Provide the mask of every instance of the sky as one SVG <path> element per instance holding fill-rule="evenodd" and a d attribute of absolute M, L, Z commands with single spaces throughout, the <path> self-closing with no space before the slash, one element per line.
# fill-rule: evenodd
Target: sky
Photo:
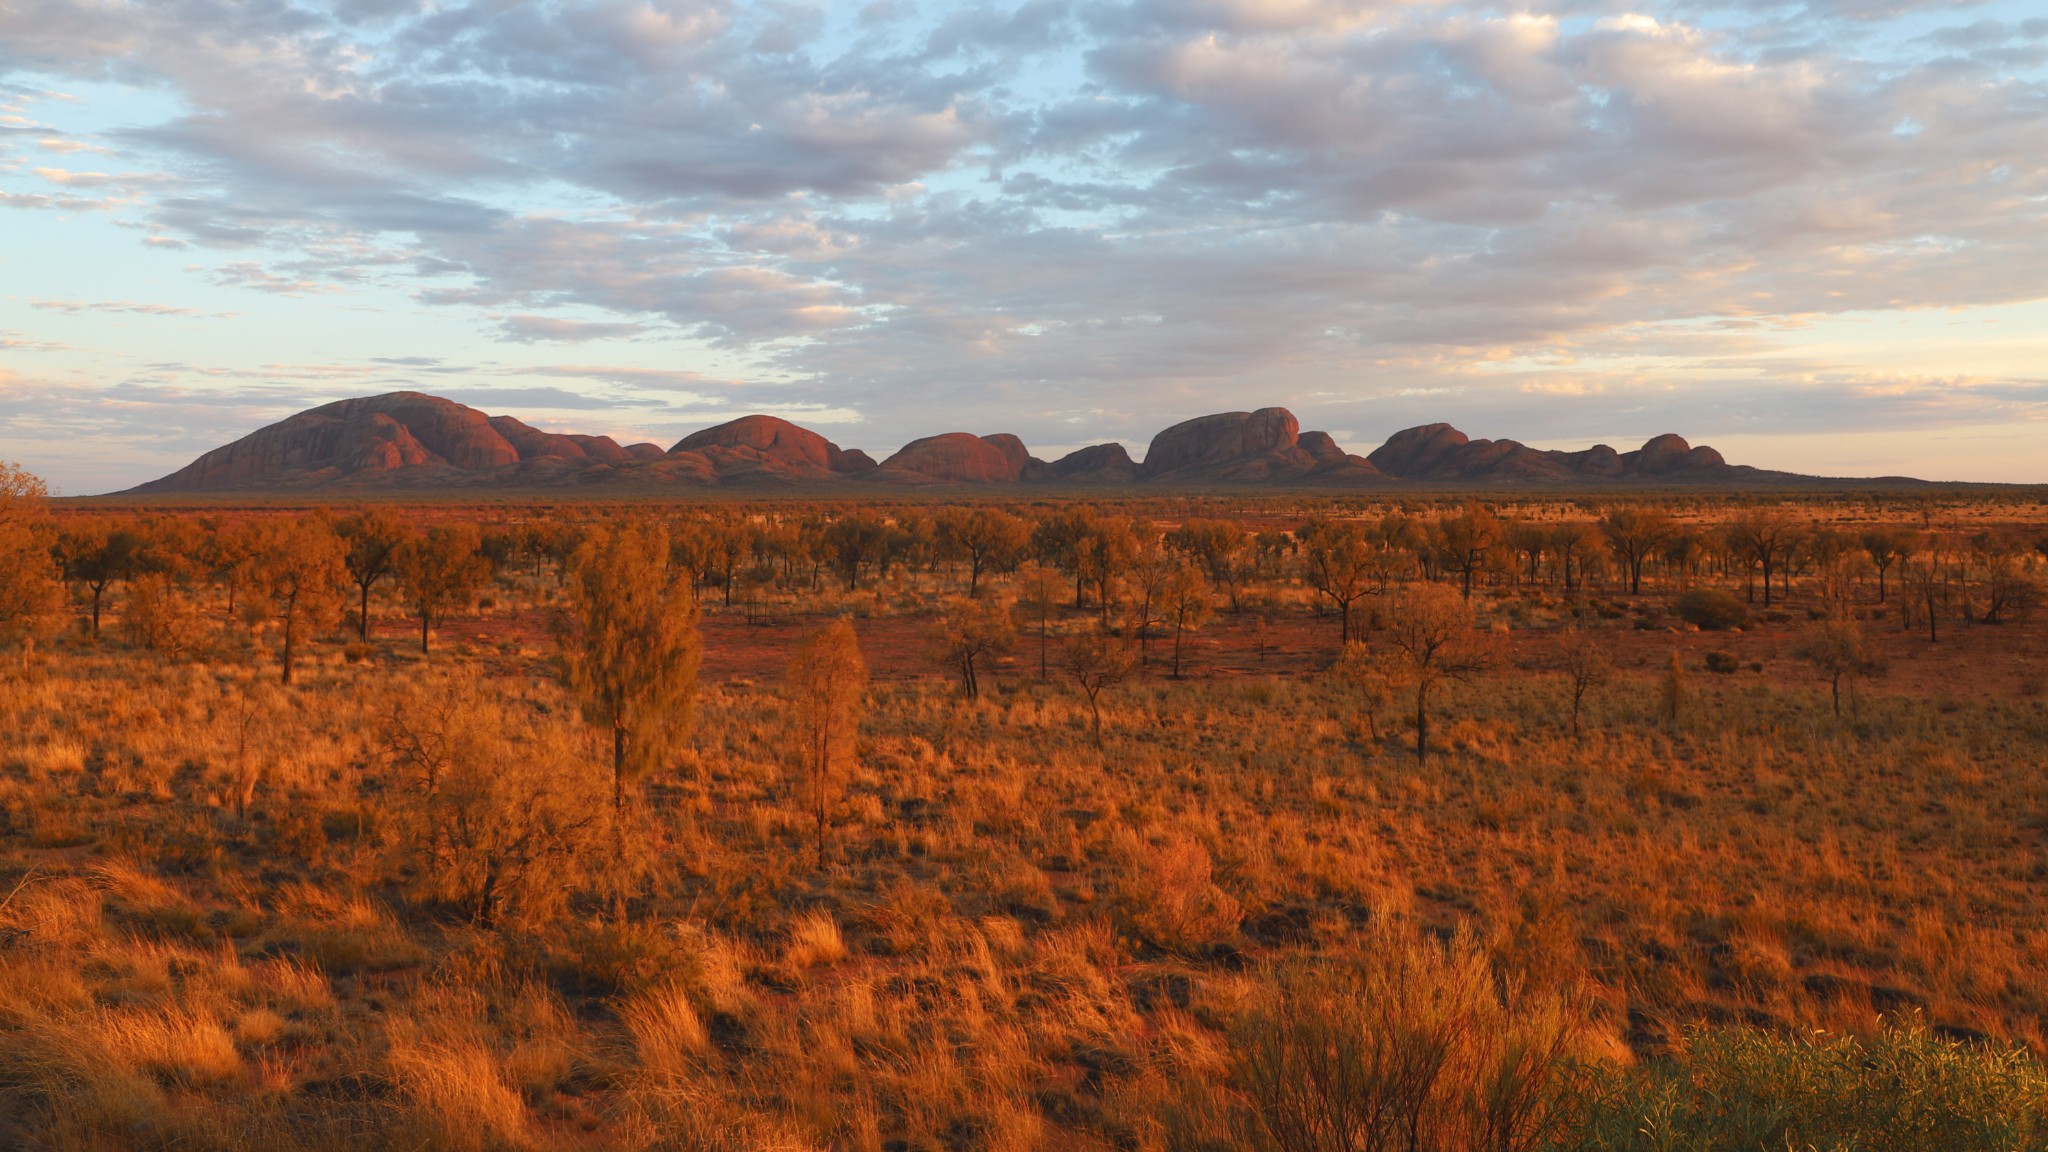
<path fill-rule="evenodd" d="M 2036 0 L 1574 0 L 1506 6 L 1457 0 L 1135 0 L 820 2 L 0 1 L 0 451 L 71 495 L 110 491 L 168 473 L 208 449 L 319 402 L 404 389 L 431 392 L 551 429 L 659 442 L 754 411 L 782 415 L 877 456 L 940 431 L 1016 432 L 1041 458 L 1112 439 L 1141 450 L 1159 428 L 1201 414 L 1282 404 L 1356 453 L 1421 422 L 1547 447 L 1630 446 L 1674 430 L 1739 462 L 1825 474 L 2048 483 L 2048 9 Z"/>

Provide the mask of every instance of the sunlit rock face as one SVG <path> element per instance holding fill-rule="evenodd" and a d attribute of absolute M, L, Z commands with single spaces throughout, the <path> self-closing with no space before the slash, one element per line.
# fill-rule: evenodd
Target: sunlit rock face
<path fill-rule="evenodd" d="M 1141 463 L 1115 443 L 1089 446 L 1050 462 L 1034 458 L 1017 435 L 953 432 L 916 439 L 878 464 L 867 452 L 842 447 L 811 430 L 774 416 L 751 415 L 693 433 L 665 451 L 655 444 L 620 445 L 611 437 L 542 431 L 510 416 L 491 416 L 456 402 L 413 391 L 336 402 L 289 417 L 202 456 L 184 469 L 134 490 L 143 493 L 285 490 L 338 487 L 537 489 L 606 486 L 653 490 L 697 486 L 837 486 L 858 482 L 919 486 L 1201 487 L 1251 485 L 1312 487 L 1433 484 L 1796 483 L 1810 478 L 1729 465 L 1718 452 L 1666 433 L 1625 454 L 1603 444 L 1578 451 L 1538 450 L 1512 440 L 1473 439 L 1448 424 L 1428 424 L 1397 432 L 1367 458 L 1348 453 L 1325 431 L 1301 431 L 1296 416 L 1280 407 L 1208 415 L 1176 423 L 1154 436 Z"/>

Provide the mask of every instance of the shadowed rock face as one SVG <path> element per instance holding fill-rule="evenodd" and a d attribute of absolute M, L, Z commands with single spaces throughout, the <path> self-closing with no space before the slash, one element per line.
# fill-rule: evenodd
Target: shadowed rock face
<path fill-rule="evenodd" d="M 1285 408 L 1266 408 L 1251 412 L 1226 413 L 1197 418 L 1173 426 L 1155 436 L 1139 469 L 1141 479 L 1186 482 L 1251 482 L 1370 483 L 1380 478 L 1377 469 L 1362 458 L 1346 455 L 1326 432 L 1300 433 L 1298 419 Z"/>
<path fill-rule="evenodd" d="M 1707 472 L 1727 465 L 1719 452 L 1707 446 L 1691 447 L 1683 437 L 1668 433 L 1653 438 L 1637 451 L 1620 457 L 1625 467 L 1631 467 L 1635 473 L 1647 476 L 1661 476 Z"/>
<path fill-rule="evenodd" d="M 1446 457 L 1454 455 L 1469 444 L 1468 437 L 1448 424 L 1439 423 L 1416 427 L 1397 432 L 1366 458 L 1386 475 L 1405 478 L 1428 474 L 1439 466 Z"/>
<path fill-rule="evenodd" d="M 1340 464 L 1346 461 L 1347 455 L 1327 432 L 1313 431 L 1300 434 L 1295 445 L 1320 464 Z"/>
<path fill-rule="evenodd" d="M 1248 461 L 1295 451 L 1299 425 L 1293 414 L 1282 408 L 1268 408 L 1250 412 L 1233 412 L 1200 417 L 1171 426 L 1154 437 L 1140 466 L 1140 475 L 1147 479 L 1173 474 L 1209 474 L 1241 472 Z"/>
<path fill-rule="evenodd" d="M 553 434 L 534 429 L 513 417 L 496 416 L 488 418 L 490 425 L 514 447 L 522 461 L 543 459 L 551 457 L 568 461 L 591 461 L 618 463 L 634 459 L 635 455 L 609 437 L 574 434 Z M 657 457 L 661 451 L 653 445 L 646 445 Z"/>
<path fill-rule="evenodd" d="M 1668 478 L 1683 480 L 1735 479 L 1755 475 L 1753 470 L 1732 469 L 1717 451 L 1703 446 L 1695 448 L 1674 433 L 1657 436 L 1635 451 L 1623 454 L 1604 444 L 1575 452 L 1533 449 L 1513 440 L 1474 440 L 1447 424 L 1432 424 L 1399 431 L 1368 458 L 1384 473 L 1404 480 L 1441 481 L 1501 480 L 1562 483 L 1575 481 Z"/>
<path fill-rule="evenodd" d="M 1087 484 L 1135 484 L 1138 479 L 1138 467 L 1121 444 L 1109 443 L 1080 449 L 1046 465 L 1039 478 L 1052 482 Z"/>
<path fill-rule="evenodd" d="M 1401 481 L 1569 484 L 1573 483 L 1799 481 L 1801 477 L 1728 465 L 1718 452 L 1666 433 L 1625 454 L 1603 444 L 1575 452 L 1537 450 L 1512 440 L 1473 440 L 1446 423 L 1399 431 L 1368 458 L 1347 454 L 1327 432 L 1305 431 L 1284 407 L 1216 414 L 1174 424 L 1154 437 L 1143 463 L 1134 463 L 1120 444 L 1096 444 L 1049 463 L 1033 458 L 1016 435 L 949 433 L 912 441 L 879 466 L 865 451 L 842 449 L 817 433 L 773 416 L 750 415 L 685 437 L 666 452 L 653 444 L 620 445 L 609 437 L 544 432 L 509 416 L 493 417 L 454 402 L 412 391 L 336 402 L 298 414 L 210 452 L 174 474 L 132 490 L 147 493 L 367 486 L 512 488 L 624 483 L 656 488 L 713 485 L 837 484 L 854 478 L 919 485 L 1378 485 Z"/>

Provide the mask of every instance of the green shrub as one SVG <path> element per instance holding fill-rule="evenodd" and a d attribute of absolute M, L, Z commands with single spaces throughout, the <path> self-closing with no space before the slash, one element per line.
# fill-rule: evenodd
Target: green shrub
<path fill-rule="evenodd" d="M 1748 1029 L 1693 1031 L 1680 1057 L 1608 1073 L 1607 1085 L 1594 1091 L 1583 1126 L 1562 1148 L 1611 1152 L 1690 1152 L 1799 1149 L 1817 1152 L 2003 1152 L 2041 1148 L 2048 1137 L 2048 1072 L 2022 1049 L 1991 1047 L 1940 1038 L 1918 1027 L 1894 1028 L 1864 1039 L 1819 1033 L 1789 1037 Z"/>
<path fill-rule="evenodd" d="M 1683 620 L 1705 631 L 1719 631 L 1747 627 L 1750 621 L 1748 610 L 1742 602 L 1726 591 L 1715 589 L 1698 588 L 1685 592 L 1674 603 L 1673 610 Z"/>

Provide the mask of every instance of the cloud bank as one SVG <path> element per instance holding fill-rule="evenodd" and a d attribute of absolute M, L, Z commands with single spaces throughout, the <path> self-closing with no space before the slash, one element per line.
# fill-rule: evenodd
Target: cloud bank
<path fill-rule="evenodd" d="M 675 404 L 631 375 L 660 370 L 721 379 L 719 406 L 849 411 L 880 448 L 951 425 L 1057 445 L 1136 436 L 1198 412 L 1281 402 L 1370 446 L 1404 423 L 1445 418 L 1534 439 L 1703 428 L 1756 433 L 2041 421 L 2048 409 L 2042 380 L 1994 364 L 1879 373 L 1850 354 L 1815 354 L 1801 330 L 1840 317 L 2016 305 L 2048 298 L 2048 22 L 1991 5 L 1823 0 L 1796 7 L 1732 0 L 1650 4 L 1170 0 L 832 7 L 702 0 L 516 4 L 349 0 L 328 4 L 26 0 L 0 9 L 0 195 L 20 211 L 110 214 L 142 245 L 175 250 L 207 284 L 300 302 L 384 292 L 433 319 L 410 353 L 458 360 L 575 350 L 664 347 L 669 361 L 591 374 L 585 394 L 664 416 Z M 163 115 L 67 133 L 54 91 L 89 82 L 155 95 Z M 215 314 L 175 302 L 162 315 Z"/>

